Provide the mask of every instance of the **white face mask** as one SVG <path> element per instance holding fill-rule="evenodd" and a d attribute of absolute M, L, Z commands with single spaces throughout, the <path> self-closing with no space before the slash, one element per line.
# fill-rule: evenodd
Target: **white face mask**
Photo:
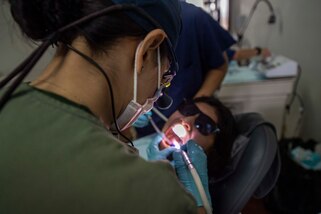
<path fill-rule="evenodd" d="M 134 74 L 134 90 L 133 100 L 131 100 L 124 111 L 117 120 L 117 124 L 118 124 L 120 130 L 122 131 L 129 127 L 130 126 L 137 120 L 139 116 L 151 110 L 152 109 L 154 104 L 157 100 L 162 94 L 162 90 L 165 86 L 161 86 L 160 82 L 161 80 L 161 63 L 160 50 L 158 46 L 157 50 L 157 54 L 158 72 L 158 85 L 157 90 L 153 98 L 148 98 L 144 104 L 142 105 L 137 102 L 137 55 L 142 43 L 140 43 L 137 48 L 136 51 L 135 55 Z M 115 125 L 114 123 L 112 127 L 116 126 Z"/>

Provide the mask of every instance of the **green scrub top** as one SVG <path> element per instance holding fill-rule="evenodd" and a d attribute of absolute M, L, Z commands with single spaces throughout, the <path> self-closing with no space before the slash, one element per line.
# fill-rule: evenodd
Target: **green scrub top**
<path fill-rule="evenodd" d="M 196 203 L 193 198 L 183 187 L 179 182 L 170 164 L 163 162 L 148 162 L 130 152 L 127 146 L 120 142 L 108 132 L 100 121 L 84 107 L 76 104 L 60 96 L 36 89 L 24 83 L 16 91 L 0 114 L 0 213 L 9 214 L 40 214 L 60 213 L 76 214 L 86 213 L 90 214 L 101 213 L 167 213 L 197 213 Z"/>

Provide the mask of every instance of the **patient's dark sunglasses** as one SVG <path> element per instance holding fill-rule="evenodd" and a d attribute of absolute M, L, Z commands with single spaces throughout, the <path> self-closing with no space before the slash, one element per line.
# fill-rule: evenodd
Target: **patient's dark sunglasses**
<path fill-rule="evenodd" d="M 206 136 L 211 134 L 220 132 L 220 129 L 219 129 L 217 124 L 209 117 L 199 110 L 198 108 L 193 101 L 186 101 L 180 105 L 178 109 L 179 112 L 184 116 L 191 116 L 199 114 L 195 120 L 194 125 L 198 130 L 200 133 Z"/>

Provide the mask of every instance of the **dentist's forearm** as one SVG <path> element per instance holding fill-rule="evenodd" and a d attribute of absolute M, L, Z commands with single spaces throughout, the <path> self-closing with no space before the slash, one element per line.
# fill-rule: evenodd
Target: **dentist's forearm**
<path fill-rule="evenodd" d="M 225 63 L 221 66 L 218 68 L 210 70 L 207 75 L 201 87 L 194 97 L 208 96 L 212 96 L 213 95 L 215 91 L 219 89 L 227 71 L 228 67 L 228 63 L 226 54 L 224 52 Z"/>

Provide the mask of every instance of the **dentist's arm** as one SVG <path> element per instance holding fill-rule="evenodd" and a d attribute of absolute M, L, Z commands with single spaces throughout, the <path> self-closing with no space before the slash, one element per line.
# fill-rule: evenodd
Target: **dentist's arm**
<path fill-rule="evenodd" d="M 212 96 L 216 90 L 218 90 L 220 87 L 221 83 L 223 80 L 227 72 L 228 66 L 228 59 L 226 54 L 225 51 L 223 55 L 224 57 L 224 64 L 217 68 L 210 70 L 207 74 L 203 83 L 203 84 L 199 90 L 194 97 L 208 96 Z"/>
<path fill-rule="evenodd" d="M 271 56 L 271 53 L 269 49 L 265 48 L 263 48 L 263 49 L 258 47 L 256 48 L 248 49 L 244 49 L 236 50 L 234 56 L 233 55 L 233 60 L 238 60 L 236 61 L 251 59 L 253 57 L 258 56 L 262 56 L 264 59 Z"/>

